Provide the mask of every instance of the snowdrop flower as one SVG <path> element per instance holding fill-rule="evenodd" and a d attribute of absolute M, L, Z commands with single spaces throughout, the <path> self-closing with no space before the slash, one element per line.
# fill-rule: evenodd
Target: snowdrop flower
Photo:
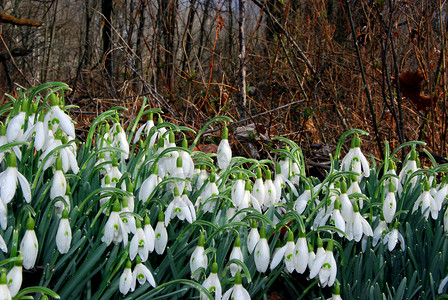
<path fill-rule="evenodd" d="M 316 258 L 316 253 L 315 253 L 312 245 L 310 244 L 308 244 L 308 269 L 311 270 L 314 262 Z M 318 241 L 319 243 L 319 238 Z M 322 249 L 324 250 L 323 247 Z"/>
<path fill-rule="evenodd" d="M 135 285 L 135 282 L 138 281 L 140 285 L 143 285 L 147 281 L 151 286 L 155 288 L 156 284 L 153 276 L 151 272 L 141 261 L 140 257 L 137 254 L 136 261 L 136 265 L 133 272 L 132 279 L 133 284 Z"/>
<path fill-rule="evenodd" d="M 192 178 L 194 173 L 194 163 L 190 153 L 184 150 L 185 151 L 180 151 L 180 156 L 182 160 L 182 164 L 183 172 L 186 178 Z M 183 148 L 189 151 L 188 148 L 188 142 L 185 136 L 182 142 L 182 148 Z"/>
<path fill-rule="evenodd" d="M 165 167 L 167 174 L 171 174 L 175 173 L 175 170 L 177 166 L 177 160 L 179 156 L 179 152 L 176 150 L 177 151 L 172 151 L 167 153 L 164 157 L 162 162 L 165 166 Z M 170 131 L 168 135 L 169 139 L 168 147 L 166 148 L 172 148 L 176 147 L 175 141 L 175 137 L 174 132 Z"/>
<path fill-rule="evenodd" d="M 247 207 L 251 206 L 255 209 L 261 213 L 261 207 L 257 199 L 252 196 L 251 194 L 252 190 L 252 185 L 250 180 L 246 181 L 245 187 L 244 202 L 243 200 L 240 204 L 239 210 L 245 208 L 246 202 L 248 203 L 248 206 Z"/>
<path fill-rule="evenodd" d="M 155 241 L 156 237 L 155 236 L 155 232 L 152 226 L 151 227 L 150 219 L 148 215 L 146 215 L 144 221 L 144 232 L 148 248 L 148 251 L 152 253 L 154 250 L 155 245 Z"/>
<path fill-rule="evenodd" d="M 219 168 L 223 170 L 227 169 L 230 163 L 232 156 L 232 152 L 229 144 L 228 137 L 228 128 L 225 126 L 223 129 L 222 134 L 222 138 L 217 150 L 217 160 Z"/>
<path fill-rule="evenodd" d="M 46 114 L 44 124 L 48 124 L 49 122 L 54 123 L 53 120 L 56 119 L 58 124 L 65 133 L 70 136 L 74 138 L 75 138 L 75 130 L 74 125 L 72 120 L 67 114 L 63 112 L 59 106 L 60 102 L 58 98 L 55 94 L 51 93 L 49 99 L 50 97 L 50 103 L 51 107 L 49 112 Z"/>
<path fill-rule="evenodd" d="M 165 226 L 168 226 L 169 221 L 177 216 L 181 221 L 186 220 L 191 224 L 196 218 L 195 214 L 195 210 L 193 205 L 186 195 L 184 197 L 180 197 L 178 187 L 176 185 L 174 188 L 174 198 L 168 206 L 166 210 L 165 217 Z"/>
<path fill-rule="evenodd" d="M 25 122 L 26 112 L 28 108 L 28 101 L 24 100 L 20 106 L 20 110 L 17 115 L 16 115 L 8 122 L 6 132 L 6 136 L 9 143 L 16 141 L 20 141 L 22 140 L 22 136 L 24 132 L 24 128 Z"/>
<path fill-rule="evenodd" d="M 320 284 L 322 287 L 331 286 L 334 284 L 336 278 L 337 272 L 337 266 L 333 253 L 333 239 L 328 242 L 327 248 L 325 252 L 325 258 L 321 268 L 319 272 L 319 278 Z"/>
<path fill-rule="evenodd" d="M 392 181 L 389 184 L 389 190 L 384 200 L 382 209 L 383 213 L 384 219 L 387 223 L 391 223 L 395 214 L 396 210 L 396 209 L 395 187 Z"/>
<path fill-rule="evenodd" d="M 202 284 L 203 287 L 209 291 L 212 295 L 212 297 L 214 292 L 214 294 L 215 300 L 221 300 L 222 296 L 222 289 L 220 281 L 217 274 L 218 272 L 218 264 L 214 261 L 211 268 L 211 272 L 204 282 Z M 213 300 L 206 296 L 206 294 L 201 291 L 201 300 L 206 300 L 204 299 Z"/>
<path fill-rule="evenodd" d="M 268 268 L 270 259 L 270 251 L 269 246 L 267 242 L 266 235 L 266 228 L 263 226 L 260 230 L 260 238 L 255 248 L 254 260 L 256 267 L 257 271 L 262 273 L 266 272 L 267 268 Z"/>
<path fill-rule="evenodd" d="M 7 166 L 6 170 L 0 173 L 0 196 L 3 201 L 5 205 L 9 203 L 15 195 L 17 187 L 17 181 L 19 182 L 22 190 L 23 196 L 28 204 L 31 200 L 31 191 L 30 186 L 27 180 L 18 170 L 16 164 L 16 156 L 8 152 L 7 157 Z"/>
<path fill-rule="evenodd" d="M 283 154 L 280 158 L 278 164 L 280 167 L 282 176 L 286 179 L 289 179 L 290 175 L 290 158 Z M 289 151 L 289 147 L 287 145 L 285 150 Z"/>
<path fill-rule="evenodd" d="M 333 225 L 338 229 L 343 232 L 347 231 L 346 230 L 346 224 L 344 219 L 341 214 L 340 210 L 341 206 L 339 199 L 336 199 L 334 203 L 334 208 L 331 213 L 330 219 L 332 224 Z M 339 231 L 337 232 L 340 237 L 342 237 L 345 235 Z"/>
<path fill-rule="evenodd" d="M 396 246 L 399 241 L 401 246 L 402 251 L 405 251 L 405 243 L 404 239 L 402 235 L 398 230 L 398 222 L 395 222 L 394 227 L 391 231 L 384 236 L 384 244 L 388 244 L 388 249 L 391 253 L 392 252 Z"/>
<path fill-rule="evenodd" d="M 321 270 L 326 259 L 327 254 L 324 248 L 323 249 L 323 244 L 322 240 L 319 236 L 317 242 L 317 248 L 318 246 L 315 256 L 310 268 L 310 263 L 309 265 L 310 273 L 309 278 L 312 279 L 316 277 L 319 273 Z"/>
<path fill-rule="evenodd" d="M 445 183 L 445 179 L 444 179 L 441 185 L 443 187 L 439 188 L 439 189 L 434 196 L 434 199 L 438 206 L 438 210 L 441 211 L 439 210 L 443 207 L 442 206 L 446 200 L 446 198 L 448 194 L 448 184 Z"/>
<path fill-rule="evenodd" d="M 133 183 L 129 181 L 129 182 L 126 183 L 126 191 L 130 194 L 129 196 L 127 195 L 124 196 L 126 199 L 130 213 L 134 211 L 135 203 L 134 199 L 135 200 L 133 192 L 134 192 L 134 187 Z"/>
<path fill-rule="evenodd" d="M 62 213 L 62 217 L 60 220 L 56 236 L 56 243 L 58 250 L 61 254 L 63 254 L 67 253 L 70 248 L 72 237 L 72 232 L 70 226 L 70 224 L 68 218 L 68 211 L 64 209 Z"/>
<path fill-rule="evenodd" d="M 34 142 L 33 144 L 36 151 L 38 151 L 42 150 L 44 146 L 47 139 L 47 134 L 48 136 L 47 130 L 45 130 L 44 123 L 45 114 L 40 114 L 37 122 L 27 129 L 22 138 L 22 140 L 27 141 L 29 141 L 32 137 L 34 133 Z"/>
<path fill-rule="evenodd" d="M 233 203 L 235 207 L 239 207 L 241 202 L 243 201 L 245 190 L 245 181 L 244 183 L 242 172 L 240 171 L 237 178 L 234 183 L 231 190 L 231 198 Z"/>
<path fill-rule="evenodd" d="M 108 245 L 113 241 L 115 245 L 122 242 L 126 248 L 128 241 L 128 234 L 120 216 L 121 207 L 117 199 L 113 205 L 109 218 L 105 225 L 104 234 L 101 240 Z"/>
<path fill-rule="evenodd" d="M 3 146 L 9 143 L 8 142 L 6 135 L 6 126 L 0 122 L 0 146 Z M 21 160 L 21 154 L 22 154 L 20 149 L 18 146 L 14 146 L 13 145 L 12 150 L 18 159 Z M 5 153 L 11 152 L 9 150 L 5 150 L 1 152 L 0 153 L 0 162 L 2 162 L 5 156 Z"/>
<path fill-rule="evenodd" d="M 264 205 L 265 207 L 269 207 L 276 204 L 280 201 L 281 194 L 281 190 L 277 191 L 275 186 L 271 178 L 271 174 L 270 169 L 266 171 L 265 192 L 265 200 Z"/>
<path fill-rule="evenodd" d="M 243 255 L 240 247 L 241 243 L 241 241 L 239 237 L 237 237 L 234 243 L 234 246 L 232 250 L 230 255 L 229 260 L 236 259 L 242 261 L 240 262 L 244 262 Z M 232 276 L 234 277 L 237 273 L 238 272 L 242 270 L 242 268 L 238 265 L 236 263 L 232 263 L 230 266 L 230 271 Z"/>
<path fill-rule="evenodd" d="M 14 266 L 7 274 L 7 284 L 12 297 L 14 297 L 19 291 L 21 287 L 23 279 L 23 276 L 22 259 L 18 259 L 20 260 L 15 261 Z"/>
<path fill-rule="evenodd" d="M 233 287 L 231 288 L 223 295 L 222 300 L 236 299 L 241 300 L 249 300 L 251 299 L 250 295 L 247 291 L 242 285 L 242 280 L 241 273 L 238 271 L 235 275 L 235 283 Z"/>
<path fill-rule="evenodd" d="M 5 300 L 11 300 L 12 298 L 11 292 L 10 291 L 7 285 L 7 275 L 4 273 L 3 272 L 0 276 L 0 299 Z"/>
<path fill-rule="evenodd" d="M 176 162 L 176 166 L 173 171 L 170 175 L 171 178 L 180 178 L 174 184 L 172 183 L 169 184 L 169 186 L 175 186 L 177 187 L 179 191 L 183 191 L 185 187 L 186 184 L 185 179 L 186 179 L 185 175 L 183 171 L 182 164 L 182 160 L 181 156 L 178 156 Z"/>
<path fill-rule="evenodd" d="M 299 229 L 299 237 L 295 245 L 294 250 L 293 260 L 295 269 L 298 273 L 303 274 L 305 271 L 308 265 L 309 255 L 307 243 L 306 234 Z"/>
<path fill-rule="evenodd" d="M 136 229 L 135 218 L 131 213 L 130 215 L 131 212 L 128 206 L 126 197 L 125 196 L 122 200 L 122 207 L 120 215 L 125 230 L 127 234 L 132 233 L 130 232 L 135 233 Z"/>
<path fill-rule="evenodd" d="M 266 198 L 265 193 L 265 188 L 262 177 L 261 169 L 259 168 L 257 168 L 256 174 L 256 178 L 252 191 L 252 197 L 256 199 L 262 208 L 263 206 L 264 208 L 265 198 Z"/>
<path fill-rule="evenodd" d="M 125 133 L 123 129 L 119 123 L 115 123 L 112 128 L 112 146 L 120 149 L 120 156 L 122 160 L 124 160 L 128 159 L 130 150 L 129 147 L 129 143 L 127 142 L 127 138 Z"/>
<path fill-rule="evenodd" d="M 419 169 L 417 165 L 417 152 L 413 148 L 409 154 L 408 154 L 407 158 L 408 158 L 404 166 L 400 172 L 399 175 L 401 185 L 404 186 L 405 183 L 408 177 L 412 175 L 412 173 L 413 173 Z M 411 180 L 412 187 L 416 182 L 417 180 L 417 176 L 414 176 Z"/>
<path fill-rule="evenodd" d="M 254 219 L 251 223 L 251 229 L 248 235 L 247 244 L 249 254 L 252 254 L 253 251 L 260 238 L 260 235 L 257 228 L 257 223 Z"/>
<path fill-rule="evenodd" d="M 202 268 L 206 269 L 208 264 L 208 259 L 206 255 L 204 253 L 204 248 L 205 238 L 203 234 L 201 234 L 198 240 L 198 244 L 194 251 L 193 252 L 190 258 L 190 268 L 192 276 L 196 281 L 199 280 L 200 276 L 200 272 L 195 272 L 199 269 Z"/>
<path fill-rule="evenodd" d="M 311 191 L 309 186 L 306 186 L 304 192 L 299 196 L 295 202 L 294 207 L 294 208 L 299 215 L 301 215 L 305 209 L 309 202 L 310 204 L 311 200 Z"/>
<path fill-rule="evenodd" d="M 67 182 L 64 174 L 62 170 L 62 161 L 61 157 L 58 156 L 56 159 L 55 166 L 55 170 L 50 191 L 50 199 L 52 200 L 59 196 L 62 197 L 66 194 L 67 184 Z"/>
<path fill-rule="evenodd" d="M 158 222 L 155 229 L 155 250 L 157 254 L 162 255 L 164 252 L 166 248 L 168 240 L 168 235 L 164 221 L 164 215 L 162 209 L 159 213 L 158 218 Z"/>
<path fill-rule="evenodd" d="M 30 269 L 34 267 L 37 258 L 38 252 L 38 242 L 34 228 L 34 222 L 33 218 L 29 217 L 27 221 L 26 230 L 25 234 L 21 242 L 20 247 L 20 251 L 23 255 L 23 267 L 26 269 Z"/>
<path fill-rule="evenodd" d="M 340 190 L 341 188 L 341 193 L 339 197 L 339 200 L 341 204 L 341 214 L 344 219 L 346 223 L 350 223 L 352 220 L 353 215 L 354 211 L 353 209 L 353 205 L 348 196 L 346 192 L 347 192 L 347 188 L 346 184 L 344 180 L 342 180 Z"/>
<path fill-rule="evenodd" d="M 359 162 L 361 167 L 362 167 L 362 174 L 365 178 L 370 176 L 370 169 L 369 164 L 366 158 L 362 152 L 361 153 L 360 144 L 360 139 L 357 135 L 353 137 L 351 144 L 351 148 L 344 158 L 343 159 L 341 163 L 341 168 L 346 171 L 350 171 L 352 163 L 357 161 Z"/>
<path fill-rule="evenodd" d="M 389 229 L 387 224 L 382 216 L 381 215 L 381 219 L 378 224 L 373 233 L 373 237 L 372 246 L 375 247 L 381 238 L 386 235 Z"/>
<path fill-rule="evenodd" d="M 360 176 L 352 175 L 350 177 L 350 185 L 347 189 L 347 195 L 356 194 L 363 194 L 359 186 L 359 184 L 358 179 L 361 178 Z M 362 209 L 363 207 L 363 200 L 361 197 L 358 201 L 359 208 Z M 353 201 L 352 202 L 353 204 Z"/>
<path fill-rule="evenodd" d="M 212 171 L 209 177 L 209 181 L 204 188 L 202 192 L 200 197 L 198 197 L 199 205 L 203 205 L 202 207 L 202 211 L 204 212 L 208 212 L 213 213 L 217 204 L 218 204 L 218 199 L 209 200 L 209 198 L 220 193 L 219 192 L 218 188 L 216 184 L 216 176 L 214 171 L 212 169 Z"/>
<path fill-rule="evenodd" d="M 295 267 L 293 259 L 293 256 L 295 252 L 295 248 L 294 237 L 293 233 L 290 229 L 288 232 L 287 243 L 275 253 L 273 255 L 270 267 L 271 271 L 272 270 L 279 264 L 282 259 L 283 258 L 284 258 L 284 262 L 288 273 L 292 273 L 294 271 Z"/>
<path fill-rule="evenodd" d="M 142 225 L 141 222 L 137 217 L 136 222 L 136 231 L 130 243 L 129 254 L 129 258 L 133 261 L 137 254 L 138 254 L 143 262 L 147 260 L 149 252 L 149 247 L 147 239 L 144 230 L 142 229 Z"/>
<path fill-rule="evenodd" d="M 151 130 L 155 125 L 153 119 L 153 113 L 151 112 L 148 117 L 148 121 L 137 130 L 134 137 L 133 142 L 134 144 L 137 143 L 140 139 L 142 133 L 144 132 L 146 136 L 149 136 Z M 157 135 L 155 134 L 153 134 L 154 138 L 155 139 Z M 154 140 L 152 144 L 151 146 L 155 145 L 154 144 Z"/>
<path fill-rule="evenodd" d="M 386 174 L 392 175 L 390 180 L 386 181 L 386 185 L 385 186 L 387 192 L 389 189 L 389 185 L 391 181 L 394 184 L 395 190 L 398 195 L 401 195 L 403 190 L 403 188 L 401 184 L 400 179 L 397 175 L 396 170 L 396 166 L 393 160 L 391 159 L 389 159 L 389 168 Z"/>
<path fill-rule="evenodd" d="M 119 290 L 121 294 L 125 295 L 130 291 L 134 291 L 135 287 L 135 280 L 133 280 L 132 265 L 130 260 L 128 260 L 126 264 L 126 266 L 121 276 L 120 275 Z"/>
<path fill-rule="evenodd" d="M 347 231 L 347 234 L 350 238 L 353 234 L 354 241 L 358 242 L 360 241 L 363 235 L 369 236 L 373 236 L 373 232 L 371 227 L 367 220 L 362 217 L 359 211 L 359 208 L 356 202 L 355 202 L 353 206 L 354 212 L 351 225 Z M 349 229 L 351 229 L 351 232 L 349 232 Z"/>
<path fill-rule="evenodd" d="M 154 164 L 152 168 L 152 170 L 151 174 L 142 184 L 140 188 L 139 195 L 139 199 L 144 202 L 148 201 L 155 190 L 157 186 L 161 181 L 161 180 L 158 175 L 158 165 Z"/>
<path fill-rule="evenodd" d="M 65 209 L 68 211 L 70 211 L 71 206 L 70 201 L 70 187 L 67 183 L 65 194 L 62 196 L 63 200 L 59 200 L 54 203 L 55 209 L 55 214 L 59 217 L 63 216 L 62 215 L 63 210 Z"/>
<path fill-rule="evenodd" d="M 431 216 L 433 219 L 437 219 L 438 215 L 438 206 L 436 202 L 430 192 L 430 186 L 428 181 L 425 177 L 424 184 L 424 190 L 421 195 L 417 198 L 413 207 L 412 213 L 413 213 L 418 210 L 419 207 L 421 207 L 421 213 L 425 216 L 426 220 L 428 217 L 430 212 L 431 212 Z"/>

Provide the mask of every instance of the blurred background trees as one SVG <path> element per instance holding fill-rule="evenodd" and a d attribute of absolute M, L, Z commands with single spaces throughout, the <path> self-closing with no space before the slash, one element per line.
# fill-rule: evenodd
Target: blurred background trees
<path fill-rule="evenodd" d="M 19 19 L 27 19 L 42 22 L 43 26 L 22 26 L 2 20 L 0 47 L 0 87 L 2 93 L 11 93 L 19 86 L 27 87 L 47 81 L 64 81 L 74 89 L 67 99 L 81 108 L 75 110 L 81 132 L 92 117 L 111 106 L 122 105 L 129 108 L 129 117 L 138 111 L 142 96 L 147 96 L 151 104 L 167 112 L 172 122 L 180 122 L 198 130 L 208 119 L 217 115 L 228 115 L 237 121 L 243 118 L 243 122 L 233 124 L 233 131 L 246 123 L 250 132 L 242 137 L 252 139 L 251 147 L 258 150 L 269 147 L 271 135 L 281 135 L 297 141 L 309 153 L 321 151 L 349 128 L 360 128 L 372 133 L 364 146 L 378 158 L 387 139 L 394 146 L 405 141 L 419 139 L 427 142 L 430 150 L 441 156 L 447 156 L 446 59 L 446 42 L 447 34 L 446 1 L 324 0 L 180 0 L 1 0 L 0 13 Z M 258 153 L 249 149 L 246 154 L 254 156 Z"/>

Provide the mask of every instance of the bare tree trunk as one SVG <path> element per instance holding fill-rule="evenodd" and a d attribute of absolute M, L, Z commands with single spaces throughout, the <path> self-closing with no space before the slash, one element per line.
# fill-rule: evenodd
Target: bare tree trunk
<path fill-rule="evenodd" d="M 232 58 L 233 40 L 233 13 L 232 4 L 233 0 L 228 0 L 228 4 L 229 22 L 229 26 L 228 33 L 229 31 L 228 38 L 228 54 L 230 58 Z"/>
<path fill-rule="evenodd" d="M 102 13 L 104 20 L 103 28 L 102 32 L 103 50 L 104 64 L 106 72 L 109 77 L 111 82 L 113 81 L 113 72 L 111 46 L 111 37 L 112 31 L 111 24 L 112 4 L 112 0 L 102 0 Z"/>
<path fill-rule="evenodd" d="M 202 52 L 204 47 L 204 43 L 205 29 L 208 18 L 208 13 L 211 0 L 206 0 L 205 5 L 204 3 L 203 17 L 201 21 L 200 28 L 199 42 L 198 57 L 198 63 L 202 62 L 201 61 Z"/>
<path fill-rule="evenodd" d="M 139 26 L 137 30 L 136 47 L 135 53 L 136 53 L 137 58 L 135 59 L 135 63 L 134 68 L 135 72 L 133 77 L 138 77 L 138 73 L 140 73 L 143 79 L 145 75 L 143 71 L 142 47 L 142 40 L 144 39 L 143 35 L 145 23 L 145 14 L 146 2 L 143 0 L 141 0 L 139 6 L 140 4 L 139 13 L 140 13 L 139 20 Z M 134 88 L 140 90 L 141 86 L 140 80 L 138 86 L 134 84 Z"/>
<path fill-rule="evenodd" d="M 190 71 L 186 70 L 187 60 L 189 63 L 191 50 L 192 42 L 192 31 L 195 13 L 196 13 L 196 8 L 195 6 L 196 0 L 190 0 L 190 7 L 187 21 L 186 28 L 184 36 L 186 35 L 185 49 L 183 58 L 182 63 L 182 70 L 189 73 Z"/>
<path fill-rule="evenodd" d="M 58 12 L 58 0 L 56 0 L 54 6 L 54 12 L 50 34 L 49 46 L 48 53 L 46 59 L 44 75 L 42 79 L 42 82 L 46 82 L 49 74 L 51 57 L 52 57 L 53 53 L 53 46 L 55 34 L 56 21 Z"/>
<path fill-rule="evenodd" d="M 240 78 L 241 82 L 240 93 L 240 97 L 241 95 L 239 111 L 240 109 L 240 119 L 245 119 L 246 97 L 246 73 L 245 60 L 246 56 L 245 37 L 245 12 L 246 0 L 239 0 L 239 31 L 240 53 Z"/>

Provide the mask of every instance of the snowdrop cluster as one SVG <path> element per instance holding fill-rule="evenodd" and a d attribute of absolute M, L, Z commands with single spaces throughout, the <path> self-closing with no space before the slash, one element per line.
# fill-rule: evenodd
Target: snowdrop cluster
<path fill-rule="evenodd" d="M 349 283 L 343 271 L 350 260 L 365 253 L 374 253 L 384 257 L 383 250 L 398 256 L 409 251 L 409 231 L 419 224 L 443 224 L 443 229 L 448 233 L 447 168 L 433 163 L 428 169 L 421 166 L 417 149 L 420 144 L 410 143 L 402 147 L 405 159 L 401 163 L 396 152 L 386 153 L 387 160 L 379 165 L 361 151 L 360 130 L 354 130 L 350 148 L 341 160 L 338 149 L 328 174 L 321 180 L 306 175 L 305 159 L 298 145 L 284 138 L 275 138 L 270 158 L 259 161 L 236 156 L 228 118 L 221 117 L 210 123 L 222 130 L 221 138 L 215 137 L 214 143 L 219 145 L 216 153 L 203 153 L 194 147 L 200 139 L 190 128 L 163 122 L 161 110 L 143 105 L 138 117 L 129 124 L 121 121 L 118 109 L 105 112 L 92 123 L 85 142 L 80 142 L 62 93 L 41 88 L 41 96 L 28 99 L 26 93 L 14 101 L 0 129 L 0 243 L 1 257 L 10 267 L 2 271 L 0 279 L 0 298 L 9 299 L 21 292 L 23 270 L 45 269 L 45 287 L 53 288 L 63 296 L 82 297 L 89 271 L 103 282 L 89 292 L 97 297 L 117 297 L 135 292 L 148 298 L 181 284 L 191 288 L 170 290 L 180 297 L 199 297 L 203 299 L 241 299 L 260 298 L 270 287 L 261 292 L 259 287 L 271 284 L 281 274 L 281 280 L 289 280 L 295 276 L 302 276 L 313 289 L 320 289 L 319 294 L 341 300 Z M 439 293 L 444 293 L 447 280 L 439 271 L 440 286 Z M 41 294 L 52 292 L 46 289 Z"/>

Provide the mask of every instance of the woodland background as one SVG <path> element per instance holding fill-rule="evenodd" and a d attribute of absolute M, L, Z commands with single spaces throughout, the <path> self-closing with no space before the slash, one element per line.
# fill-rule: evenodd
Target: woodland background
<path fill-rule="evenodd" d="M 390 142 L 392 148 L 405 141 L 421 139 L 441 163 L 447 155 L 447 95 L 446 50 L 448 22 L 446 1 L 336 0 L 26 0 L 0 1 L 0 74 L 1 102 L 7 101 L 4 93 L 14 94 L 18 87 L 27 88 L 48 81 L 64 81 L 74 89 L 67 95 L 67 103 L 79 106 L 69 112 L 77 121 L 79 138 L 83 139 L 94 117 L 116 104 L 127 107 L 126 117 L 129 122 L 140 108 L 144 95 L 152 106 L 162 108 L 168 121 L 199 129 L 215 115 L 228 115 L 236 121 L 230 125 L 232 146 L 242 155 L 258 158 L 274 145 L 270 138 L 279 135 L 296 141 L 305 152 L 309 167 L 319 167 L 320 173 L 329 168 L 328 157 L 341 134 L 350 128 L 361 128 L 371 133 L 363 142 L 362 147 L 379 159 L 383 155 L 385 139 Z M 217 144 L 220 128 L 213 128 L 202 144 Z"/>

